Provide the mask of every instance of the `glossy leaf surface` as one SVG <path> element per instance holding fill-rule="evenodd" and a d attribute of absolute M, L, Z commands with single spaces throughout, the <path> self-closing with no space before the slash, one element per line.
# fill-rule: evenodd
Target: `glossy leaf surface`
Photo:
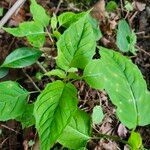
<path fill-rule="evenodd" d="M 2 67 L 15 68 L 20 68 L 28 66 L 34 64 L 41 55 L 43 53 L 40 50 L 32 48 L 24 47 L 23 48 L 19 48 L 14 51 L 7 56 L 3 64 L 2 63 Z"/>
<path fill-rule="evenodd" d="M 37 4 L 36 0 L 31 0 L 30 11 L 32 13 L 34 21 L 38 22 L 45 27 L 49 25 L 50 19 L 50 18 L 46 13 L 44 8 L 38 4 Z"/>
<path fill-rule="evenodd" d="M 99 61 L 100 67 L 99 71 L 96 72 L 102 73 L 101 74 L 101 78 L 99 75 L 99 85 L 103 84 L 104 89 L 106 90 L 112 102 L 117 106 L 117 110 L 116 112 L 120 120 L 123 124 L 129 128 L 134 128 L 137 126 L 142 126 L 146 125 L 150 123 L 150 116 L 148 112 L 149 112 L 150 102 L 149 104 L 150 97 L 150 93 L 147 89 L 146 83 L 140 71 L 137 66 L 132 63 L 129 59 L 122 55 L 109 49 L 101 48 L 100 55 L 101 53 L 101 59 L 95 62 Z M 92 77 L 90 82 L 87 82 L 92 86 L 95 82 L 95 78 L 93 78 L 93 83 L 92 81 Z M 95 74 L 95 69 L 94 72 Z M 92 75 L 92 70 L 91 73 Z"/>
<path fill-rule="evenodd" d="M 72 149 L 76 149 L 74 150 L 80 149 L 85 147 L 87 143 L 90 138 L 91 134 L 91 120 L 89 115 L 88 115 L 84 112 L 80 110 L 78 110 L 75 114 L 71 120 L 71 121 L 64 130 L 58 141 L 60 143 L 66 147 Z"/>
<path fill-rule="evenodd" d="M 23 114 L 24 110 L 24 106 L 26 105 L 27 101 L 26 101 L 28 97 L 29 94 L 28 93 L 25 89 L 21 88 L 19 84 L 15 82 L 11 81 L 0 82 L 0 120 L 2 121 L 6 121 L 10 119 L 14 119 L 19 116 Z"/>
<path fill-rule="evenodd" d="M 76 22 L 69 27 L 60 38 L 57 44 L 58 50 L 58 56 L 56 61 L 58 66 L 63 69 L 65 70 L 69 70 L 72 67 L 79 68 L 83 69 L 86 65 L 92 58 L 95 52 L 96 44 L 96 42 L 95 37 L 93 32 L 92 27 L 87 18 L 88 14 L 86 14 Z"/>
<path fill-rule="evenodd" d="M 22 115 L 16 118 L 17 121 L 21 122 L 23 128 L 26 128 L 31 126 L 35 124 L 35 119 L 33 114 L 34 104 L 26 104 L 24 107 L 24 111 Z"/>
<path fill-rule="evenodd" d="M 19 24 L 19 27 L 13 28 L 3 28 L 5 31 L 11 34 L 16 37 L 27 37 L 27 38 L 31 45 L 33 45 L 35 47 L 42 47 L 45 41 L 45 33 L 42 25 L 37 22 L 32 21 L 30 22 L 26 22 Z"/>
<path fill-rule="evenodd" d="M 41 149 L 48 150 L 50 149 L 59 137 L 63 131 L 64 128 L 66 127 L 77 108 L 77 92 L 74 86 L 70 83 L 66 84 L 61 81 L 56 81 L 48 84 L 44 90 L 38 97 L 37 101 L 35 102 L 35 106 L 34 113 L 36 121 L 36 127 L 38 131 L 40 139 L 41 147 Z"/>

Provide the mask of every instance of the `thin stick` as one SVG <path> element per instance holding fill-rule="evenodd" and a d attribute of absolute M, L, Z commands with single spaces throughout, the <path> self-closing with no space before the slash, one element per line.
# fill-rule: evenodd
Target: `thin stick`
<path fill-rule="evenodd" d="M 13 129 L 3 124 L 0 125 L 0 126 L 14 132 L 18 134 L 22 134 L 20 132 L 16 131 Z"/>
<path fill-rule="evenodd" d="M 115 141 L 122 142 L 120 143 L 128 144 L 128 142 L 119 138 L 119 137 L 105 134 L 99 134 L 95 137 L 92 137 L 92 139 L 97 140 L 102 139 L 100 138 L 109 139 Z"/>
<path fill-rule="evenodd" d="M 22 69 L 24 74 L 26 75 L 26 76 L 31 82 L 35 88 L 36 90 L 37 88 L 37 91 L 41 92 L 41 91 L 34 81 L 33 80 L 25 71 L 25 70 Z"/>
<path fill-rule="evenodd" d="M 38 60 L 36 63 L 39 67 L 44 73 L 47 73 L 47 71 Z"/>
<path fill-rule="evenodd" d="M 150 53 L 147 52 L 143 49 L 136 45 L 136 48 L 143 52 L 149 56 L 150 56 Z"/>
<path fill-rule="evenodd" d="M 63 0 L 60 0 L 57 7 L 55 11 L 55 16 L 58 12 L 60 7 L 63 2 Z"/>
<path fill-rule="evenodd" d="M 19 1 L 15 1 L 17 2 L 12 6 L 1 20 L 0 23 L 0 30 L 2 28 L 9 19 L 15 12 L 17 9 L 18 11 L 18 8 L 27 0 L 17 0 Z"/>

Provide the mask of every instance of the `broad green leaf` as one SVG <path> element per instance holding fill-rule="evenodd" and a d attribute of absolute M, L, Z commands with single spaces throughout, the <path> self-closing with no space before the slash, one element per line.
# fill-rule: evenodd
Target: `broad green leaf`
<path fill-rule="evenodd" d="M 102 121 L 104 117 L 103 111 L 101 107 L 102 106 L 95 106 L 93 109 L 92 118 L 93 124 L 100 124 Z"/>
<path fill-rule="evenodd" d="M 43 53 L 37 49 L 24 47 L 23 48 L 19 48 L 17 49 L 7 56 L 3 64 L 2 63 L 2 67 L 15 68 L 21 68 L 34 64 L 41 55 Z"/>
<path fill-rule="evenodd" d="M 66 78 L 66 75 L 64 71 L 59 69 L 54 69 L 50 71 L 49 71 L 43 75 L 50 76 L 58 76 L 58 77 L 63 79 Z"/>
<path fill-rule="evenodd" d="M 149 111 L 150 105 L 149 101 L 150 99 L 150 93 L 147 89 L 147 86 L 145 81 L 140 71 L 136 65 L 135 65 L 127 58 L 118 53 L 108 49 L 102 48 L 101 47 L 100 55 L 101 53 L 101 58 L 99 61 L 101 62 L 100 69 L 101 67 L 100 72 L 102 75 L 101 81 L 100 79 L 99 82 L 103 82 L 105 90 L 106 90 L 111 100 L 117 107 L 117 108 L 116 112 L 120 120 L 123 124 L 129 128 L 134 128 L 139 125 L 140 126 L 144 126 L 150 124 L 150 115 Z"/>
<path fill-rule="evenodd" d="M 84 12 L 76 14 L 71 12 L 66 12 L 62 14 L 58 17 L 59 24 L 61 27 L 61 25 L 67 28 L 71 25 L 76 22 L 80 19 L 85 15 L 88 13 L 86 12 Z M 95 35 L 96 40 L 98 40 L 102 37 L 102 33 L 100 31 L 98 22 L 93 18 L 92 17 L 89 13 L 87 16 L 87 18 L 92 27 L 93 31 Z"/>
<path fill-rule="evenodd" d="M 137 150 L 141 148 L 142 146 L 142 139 L 141 135 L 137 132 L 132 131 L 130 136 L 128 140 L 128 143 L 131 149 L 132 150 Z"/>
<path fill-rule="evenodd" d="M 20 24 L 19 27 L 15 28 L 3 28 L 5 31 L 11 34 L 16 37 L 27 37 L 27 38 L 30 43 L 31 44 L 35 47 L 42 47 L 45 42 L 45 33 L 42 25 L 36 22 L 32 21 L 30 22 L 25 22 Z"/>
<path fill-rule="evenodd" d="M 80 19 L 69 27 L 60 38 L 58 42 L 57 43 L 58 52 L 58 56 L 56 60 L 57 65 L 61 68 L 67 71 L 68 70 L 72 67 L 79 68 L 83 69 L 86 65 L 92 58 L 95 52 L 96 44 L 95 36 L 91 25 L 87 19 L 88 15 L 86 14 Z"/>
<path fill-rule="evenodd" d="M 0 68 L 0 79 L 4 77 L 9 73 L 9 69 L 7 68 Z"/>
<path fill-rule="evenodd" d="M 106 10 L 110 12 L 111 12 L 117 9 L 118 6 L 116 2 L 111 0 L 111 1 L 108 2 L 106 6 Z"/>
<path fill-rule="evenodd" d="M 104 82 L 101 82 L 102 74 L 103 74 L 101 70 L 101 64 L 100 60 L 94 59 L 96 60 L 93 60 L 85 67 L 83 76 L 82 78 L 93 88 L 101 90 L 104 88 Z"/>
<path fill-rule="evenodd" d="M 25 109 L 24 106 L 26 105 L 27 101 L 26 101 L 28 97 L 29 94 L 25 89 L 21 88 L 19 84 L 15 82 L 11 81 L 0 82 L 0 121 L 6 121 L 10 119 L 14 119 L 19 116 L 22 115 Z"/>
<path fill-rule="evenodd" d="M 56 81 L 48 84 L 44 90 L 38 97 L 37 101 L 35 103 L 34 113 L 36 121 L 36 127 L 38 131 L 40 139 L 41 149 L 48 150 L 50 149 L 59 137 L 63 131 L 64 129 L 70 121 L 71 118 L 75 112 L 77 108 L 77 92 L 74 86 L 70 83 L 66 84 L 61 81 Z"/>
<path fill-rule="evenodd" d="M 24 111 L 22 115 L 16 118 L 17 121 L 21 122 L 23 128 L 26 128 L 31 126 L 35 124 L 35 119 L 33 114 L 34 104 L 26 104 L 24 107 Z"/>
<path fill-rule="evenodd" d="M 46 13 L 44 8 L 38 4 L 37 4 L 36 0 L 31 0 L 30 11 L 32 13 L 34 21 L 38 22 L 45 27 L 49 25 L 50 19 L 50 18 Z"/>
<path fill-rule="evenodd" d="M 79 110 L 78 110 L 72 118 L 71 121 L 64 130 L 60 137 L 59 136 L 58 142 L 62 144 L 64 146 L 68 148 L 76 150 L 79 149 L 84 148 L 89 140 L 91 135 L 91 121 L 90 116 L 83 111 Z"/>
<path fill-rule="evenodd" d="M 63 26 L 67 28 L 72 24 L 77 21 L 86 14 L 84 13 L 80 13 L 76 14 L 72 12 L 66 12 L 64 13 L 63 13 L 60 15 L 58 17 L 59 26 Z"/>
<path fill-rule="evenodd" d="M 127 22 L 123 19 L 121 20 L 120 20 L 118 24 L 117 39 L 117 45 L 119 49 L 123 52 L 126 52 L 131 51 L 134 55 L 136 51 L 135 47 L 136 41 L 136 36 L 134 32 L 132 32 Z"/>

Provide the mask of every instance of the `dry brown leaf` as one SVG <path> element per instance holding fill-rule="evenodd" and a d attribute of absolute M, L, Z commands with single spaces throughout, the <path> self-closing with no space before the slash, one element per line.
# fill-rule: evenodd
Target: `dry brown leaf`
<path fill-rule="evenodd" d="M 143 11 L 146 7 L 146 4 L 144 3 L 139 2 L 135 1 L 133 4 L 134 8 L 139 11 Z"/>
<path fill-rule="evenodd" d="M 95 147 L 95 149 L 93 150 L 117 150 L 118 148 L 118 144 L 117 146 L 116 142 L 109 141 L 102 139 L 101 141 L 100 139 L 99 145 Z"/>
<path fill-rule="evenodd" d="M 92 16 L 98 20 L 100 20 L 104 19 L 107 13 L 105 10 L 105 1 L 103 0 L 99 0 L 93 7 L 93 8 L 91 12 Z"/>
<path fill-rule="evenodd" d="M 118 132 L 119 137 L 124 138 L 126 137 L 128 132 L 124 125 L 120 124 L 118 128 L 117 134 Z"/>

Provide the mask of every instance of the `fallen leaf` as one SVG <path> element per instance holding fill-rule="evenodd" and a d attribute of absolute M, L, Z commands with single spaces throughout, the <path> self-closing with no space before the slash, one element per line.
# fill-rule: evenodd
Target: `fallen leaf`
<path fill-rule="evenodd" d="M 106 14 L 105 5 L 105 1 L 103 0 L 99 0 L 93 7 L 92 12 L 91 10 L 91 14 L 95 19 L 99 20 L 103 20 L 105 17 L 107 13 Z"/>
<path fill-rule="evenodd" d="M 139 2 L 135 1 L 133 4 L 134 8 L 139 11 L 143 11 L 146 7 L 146 4 L 144 3 Z"/>
<path fill-rule="evenodd" d="M 126 137 L 128 132 L 124 125 L 120 124 L 118 128 L 117 134 L 118 132 L 119 137 L 124 138 Z"/>

